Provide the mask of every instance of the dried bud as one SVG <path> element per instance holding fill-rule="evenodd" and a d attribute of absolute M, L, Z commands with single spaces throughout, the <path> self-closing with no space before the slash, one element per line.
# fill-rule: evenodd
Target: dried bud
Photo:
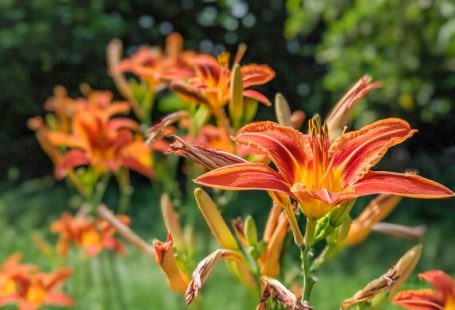
<path fill-rule="evenodd" d="M 333 139 L 337 137 L 342 131 L 343 127 L 347 125 L 352 111 L 358 102 L 369 92 L 382 86 L 382 83 L 379 82 L 371 83 L 372 77 L 365 75 L 354 84 L 350 89 L 341 99 L 335 106 L 329 114 L 326 120 L 329 130 L 329 136 Z"/>
<path fill-rule="evenodd" d="M 172 143 L 166 153 L 175 153 L 176 155 L 188 158 L 194 162 L 203 166 L 209 170 L 211 170 L 233 164 L 242 163 L 247 162 L 243 159 L 235 155 L 225 152 L 212 149 L 205 147 L 187 143 L 182 139 L 176 136 L 175 135 L 176 142 Z"/>
<path fill-rule="evenodd" d="M 190 117 L 189 113 L 185 111 L 180 111 L 168 115 L 165 117 L 158 123 L 151 127 L 147 131 L 147 135 L 148 137 L 146 142 L 149 144 L 156 140 L 170 135 L 170 131 L 169 130 L 171 125 L 179 121 Z"/>
<path fill-rule="evenodd" d="M 381 222 L 383 223 L 378 223 L 372 226 L 372 230 L 391 237 L 396 238 L 403 239 L 418 240 L 422 238 L 426 231 L 426 225 L 421 225 L 413 227 L 389 223 Z"/>
<path fill-rule="evenodd" d="M 303 303 L 299 301 L 297 297 L 279 281 L 273 278 L 265 276 L 262 276 L 261 279 L 263 287 L 261 298 L 256 310 L 266 310 L 267 308 L 266 304 L 268 299 L 271 298 L 275 302 L 277 302 L 283 306 L 293 310 L 309 310 L 313 309 L 310 305 L 305 302 Z"/>
<path fill-rule="evenodd" d="M 186 252 L 186 248 L 181 228 L 179 221 L 179 217 L 168 195 L 165 193 L 161 195 L 160 203 L 161 207 L 161 211 L 165 226 L 168 232 L 173 236 L 173 240 L 176 248 L 178 252 L 182 253 Z"/>
<path fill-rule="evenodd" d="M 277 118 L 278 123 L 284 126 L 286 126 L 290 127 L 291 125 L 291 111 L 287 101 L 281 93 L 277 93 L 275 97 L 275 114 Z"/>
<path fill-rule="evenodd" d="M 207 280 L 209 276 L 214 269 L 217 264 L 221 259 L 230 260 L 237 262 L 241 262 L 243 259 L 239 253 L 235 251 L 223 249 L 219 249 L 214 252 L 202 260 L 197 266 L 192 275 L 192 279 L 189 283 L 185 293 L 185 299 L 187 304 L 190 304 L 198 295 L 203 285 Z"/>
<path fill-rule="evenodd" d="M 172 247 L 173 243 L 170 233 L 166 242 L 162 242 L 157 240 L 153 243 L 156 255 L 156 261 L 166 275 L 168 284 L 171 289 L 181 294 L 185 293 L 188 282 L 186 275 L 179 269 L 176 261 Z"/>
<path fill-rule="evenodd" d="M 352 297 L 343 301 L 341 307 L 343 309 L 347 309 L 361 302 L 369 301 L 382 292 L 389 290 L 392 296 L 408 277 L 415 267 L 421 255 L 422 249 L 422 245 L 417 245 L 403 255 L 398 262 L 383 275 L 379 278 L 372 281 L 366 285 L 363 289 L 359 291 Z"/>

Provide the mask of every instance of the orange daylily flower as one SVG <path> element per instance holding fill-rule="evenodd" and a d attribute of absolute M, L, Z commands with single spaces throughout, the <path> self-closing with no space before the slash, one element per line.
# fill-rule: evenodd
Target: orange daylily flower
<path fill-rule="evenodd" d="M 183 51 L 183 40 L 180 34 L 176 33 L 171 33 L 166 39 L 166 45 L 164 54 L 160 48 L 152 48 L 143 46 L 135 53 L 131 57 L 121 60 L 118 65 L 118 70 L 122 72 L 126 72 L 134 74 L 145 80 L 156 90 L 160 90 L 164 85 L 163 83 L 170 80 L 188 78 L 194 75 L 192 67 L 195 57 L 198 55 L 192 51 Z"/>
<path fill-rule="evenodd" d="M 130 119 L 124 118 L 115 118 L 107 120 L 104 115 L 97 113 L 78 113 L 73 121 L 72 134 L 66 134 L 58 132 L 53 132 L 49 133 L 49 139 L 54 144 L 69 147 L 70 149 L 64 156 L 57 167 L 57 177 L 63 177 L 68 170 L 84 165 L 91 165 L 99 174 L 109 171 L 116 171 L 122 167 L 126 167 L 148 177 L 152 177 L 152 158 L 150 153 L 150 149 L 139 135 L 134 135 L 134 132 L 140 127 L 137 123 Z"/>
<path fill-rule="evenodd" d="M 104 220 L 92 220 L 85 216 L 72 216 L 70 213 L 64 212 L 60 218 L 52 223 L 50 229 L 52 233 L 60 234 L 57 246 L 57 251 L 59 255 L 64 257 L 68 255 L 70 245 L 73 244 L 82 248 L 88 255 L 92 257 L 96 256 L 105 249 L 110 249 L 115 251 L 120 254 L 124 253 L 125 249 L 124 247 L 114 236 L 116 229 Z M 125 216 L 118 216 L 120 221 L 127 225 L 129 224 L 129 218 Z"/>
<path fill-rule="evenodd" d="M 18 289 L 17 283 L 19 279 L 23 279 L 27 277 L 29 273 L 37 271 L 39 267 L 31 264 L 22 264 L 21 261 L 22 257 L 21 253 L 15 253 L 7 258 L 0 267 L 0 307 L 4 305 L 13 301 Z"/>
<path fill-rule="evenodd" d="M 413 174 L 405 174 L 370 170 L 384 155 L 389 148 L 411 137 L 415 132 L 406 121 L 395 118 L 386 119 L 372 123 L 359 130 L 342 134 L 332 143 L 329 138 L 327 125 L 319 125 L 314 117 L 309 123 L 310 133 L 305 135 L 291 128 L 271 122 L 258 122 L 247 125 L 240 129 L 234 139 L 239 144 L 244 144 L 258 148 L 268 155 L 279 171 L 260 163 L 241 163 L 215 169 L 197 178 L 196 182 L 201 185 L 232 190 L 264 190 L 284 194 L 297 200 L 304 214 L 310 218 L 317 219 L 323 216 L 337 205 L 360 196 L 383 193 L 394 194 L 400 196 L 420 198 L 446 198 L 455 195 L 452 191 L 438 183 Z"/>
<path fill-rule="evenodd" d="M 67 295 L 57 291 L 61 285 L 71 274 L 70 268 L 62 268 L 50 274 L 39 272 L 39 267 L 31 264 L 21 264 L 21 254 L 15 254 L 6 259 L 6 260 L 0 268 L 0 307 L 13 303 L 17 303 L 19 310 L 33 310 L 45 305 L 53 305 L 66 307 L 74 304 L 73 300 Z"/>
<path fill-rule="evenodd" d="M 428 282 L 433 286 L 434 290 L 427 289 L 403 291 L 397 294 L 393 299 L 393 303 L 409 310 L 455 310 L 455 281 L 445 273 L 439 270 L 432 270 L 419 274 L 420 278 Z"/>
<path fill-rule="evenodd" d="M 217 59 L 207 55 L 197 57 L 195 61 L 195 75 L 184 82 L 175 82 L 171 84 L 171 88 L 180 93 L 186 100 L 196 103 L 203 103 L 209 105 L 212 109 L 216 110 L 224 106 L 228 103 L 230 94 L 231 72 L 229 66 L 229 54 L 225 53 L 220 55 Z M 259 92 L 249 87 L 265 84 L 275 77 L 275 73 L 268 65 L 251 64 L 241 66 L 241 71 L 243 83 L 243 96 L 254 99 L 269 106 L 270 102 L 265 96 Z"/>

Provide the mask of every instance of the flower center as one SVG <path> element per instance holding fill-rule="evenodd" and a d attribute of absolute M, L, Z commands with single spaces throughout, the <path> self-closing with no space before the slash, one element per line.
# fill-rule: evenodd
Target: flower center
<path fill-rule="evenodd" d="M 320 117 L 317 115 L 309 120 L 309 142 L 312 150 L 313 156 L 312 160 L 305 164 L 302 168 L 299 180 L 308 190 L 316 190 L 324 188 L 331 192 L 337 192 L 342 190 L 342 173 L 341 169 L 333 168 L 333 160 L 329 153 L 330 143 L 328 132 L 328 127 L 326 123 L 321 124 Z"/>

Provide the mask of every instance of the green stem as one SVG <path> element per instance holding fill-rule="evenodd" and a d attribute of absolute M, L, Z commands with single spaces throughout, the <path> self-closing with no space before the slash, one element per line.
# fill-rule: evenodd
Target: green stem
<path fill-rule="evenodd" d="M 293 210 L 291 205 L 289 205 L 283 204 L 282 206 L 287 216 L 291 228 L 292 234 L 293 232 L 294 241 L 298 247 L 301 247 L 304 243 L 304 239 L 300 230 L 294 210 Z"/>
<path fill-rule="evenodd" d="M 127 212 L 130 202 L 131 197 L 133 190 L 130 184 L 129 172 L 127 169 L 123 169 L 119 171 L 120 172 L 116 175 L 119 186 L 120 194 L 118 209 L 118 213 L 120 214 L 124 214 Z"/>
<path fill-rule="evenodd" d="M 314 243 L 316 227 L 317 221 L 311 218 L 307 218 L 307 223 L 305 231 L 304 240 L 304 245 L 303 250 L 301 247 L 301 266 L 303 274 L 303 292 L 301 298 L 302 302 L 309 301 L 312 289 L 315 282 L 312 276 L 310 269 L 311 261 L 311 248 Z"/>
<path fill-rule="evenodd" d="M 95 187 L 95 191 L 90 202 L 91 212 L 95 212 L 96 209 L 101 202 L 103 198 L 109 182 L 111 175 L 110 173 L 105 173 L 96 184 Z"/>
<path fill-rule="evenodd" d="M 116 260 L 117 258 L 114 253 L 109 252 L 107 257 L 108 261 L 109 270 L 110 270 L 113 287 L 117 299 L 121 309 L 127 309 L 127 306 L 124 295 L 124 290 L 122 286 L 122 278 L 119 272 L 119 267 Z"/>

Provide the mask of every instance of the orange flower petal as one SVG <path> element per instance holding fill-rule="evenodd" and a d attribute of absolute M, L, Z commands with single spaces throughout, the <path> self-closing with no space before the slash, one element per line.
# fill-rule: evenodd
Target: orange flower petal
<path fill-rule="evenodd" d="M 265 65 L 253 64 L 248 64 L 250 65 L 245 65 L 241 67 L 241 71 L 243 80 L 243 87 L 246 88 L 252 86 L 261 85 L 266 83 L 272 80 L 275 76 L 275 72 L 269 66 Z"/>
<path fill-rule="evenodd" d="M 423 198 L 446 198 L 453 197 L 454 193 L 449 189 L 438 183 L 422 177 L 412 174 L 404 174 L 381 171 L 369 171 L 363 178 L 354 185 L 355 193 L 360 196 L 383 193 L 394 194 L 406 197 Z"/>
<path fill-rule="evenodd" d="M 249 98 L 254 99 L 266 105 L 267 106 L 271 106 L 271 101 L 270 103 L 269 99 L 259 92 L 258 91 L 249 89 L 250 90 L 244 90 L 243 93 L 244 96 Z"/>
<path fill-rule="evenodd" d="M 308 160 L 312 153 L 309 145 L 303 134 L 289 127 L 282 126 L 276 123 L 270 122 L 257 122 L 245 126 L 239 130 L 234 140 L 238 143 L 254 147 L 266 153 L 274 163 L 280 172 L 289 183 L 293 183 L 299 168 L 301 164 Z"/>
<path fill-rule="evenodd" d="M 342 167 L 343 171 L 344 185 L 352 184 L 363 177 L 371 167 L 378 163 L 390 147 L 400 143 L 412 136 L 417 131 L 411 129 L 408 123 L 400 119 L 394 118 L 390 118 L 375 122 L 362 128 L 362 129 L 344 134 L 337 138 L 331 146 L 329 151 L 334 158 L 333 167 Z"/>
<path fill-rule="evenodd" d="M 393 303 L 402 307 L 409 310 L 438 310 L 442 309 L 444 301 L 433 291 L 428 289 L 421 289 L 423 290 L 407 291 L 403 291 L 398 293 L 393 299 Z"/>
<path fill-rule="evenodd" d="M 51 305 L 59 306 L 64 307 L 70 307 L 74 305 L 74 300 L 69 296 L 63 293 L 54 292 L 50 292 L 49 294 L 48 292 L 45 298 L 45 303 Z"/>
<path fill-rule="evenodd" d="M 251 189 L 262 190 L 266 190 L 282 192 L 288 195 L 292 195 L 289 190 L 289 184 L 273 169 L 263 164 L 257 163 L 241 163 L 219 168 L 206 173 L 196 179 L 195 182 L 202 185 L 216 188 L 236 190 L 247 190 Z"/>
<path fill-rule="evenodd" d="M 452 278 L 442 271 L 438 270 L 432 270 L 419 274 L 419 278 L 423 279 L 429 283 L 440 293 L 444 296 L 444 300 L 448 295 L 455 295 L 455 282 Z"/>
<path fill-rule="evenodd" d="M 139 124 L 135 121 L 131 119 L 123 118 L 114 118 L 116 119 L 111 119 L 108 124 L 108 129 L 111 130 L 115 131 L 124 128 L 134 130 L 132 131 L 137 130 L 140 128 Z"/>
<path fill-rule="evenodd" d="M 72 150 L 67 153 L 64 156 L 57 166 L 56 169 L 56 174 L 58 178 L 63 178 L 68 170 L 75 168 L 79 166 L 86 165 L 89 163 L 89 159 L 86 154 L 82 151 L 78 150 Z"/>

